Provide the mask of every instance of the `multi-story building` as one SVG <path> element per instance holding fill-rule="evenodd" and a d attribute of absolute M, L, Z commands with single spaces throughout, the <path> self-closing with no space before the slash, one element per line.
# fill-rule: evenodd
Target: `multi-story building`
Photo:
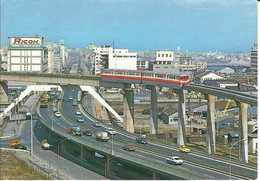
<path fill-rule="evenodd" d="M 94 51 L 95 56 L 94 57 L 94 63 L 95 75 L 96 75 L 100 74 L 100 70 L 105 69 L 103 68 L 114 69 L 122 69 L 137 70 L 137 54 L 135 53 L 130 53 L 128 49 L 115 49 L 111 47 L 106 45 L 107 46 L 103 46 L 95 48 Z"/>
<path fill-rule="evenodd" d="M 155 64 L 171 64 L 174 60 L 174 54 L 172 50 L 156 50 L 156 57 Z"/>
<path fill-rule="evenodd" d="M 149 68 L 149 62 L 151 61 L 147 60 L 144 60 L 140 58 L 138 58 L 137 61 L 137 70 L 148 70 Z"/>
<path fill-rule="evenodd" d="M 1 48 L 0 51 L 0 71 L 7 71 L 7 59 L 8 55 L 7 57 L 8 53 L 7 48 Z"/>
<path fill-rule="evenodd" d="M 56 54 L 54 54 L 54 71 L 56 72 L 60 72 L 62 69 L 62 60 L 60 56 Z"/>
<path fill-rule="evenodd" d="M 26 71 L 33 72 L 46 72 L 47 70 L 48 56 L 48 52 L 47 48 L 43 47 L 43 37 L 39 37 L 37 34 L 35 37 L 9 37 L 10 41 L 10 44 L 8 48 L 8 54 L 7 71 L 11 72 L 15 71 L 16 72 Z"/>
<path fill-rule="evenodd" d="M 65 44 L 64 40 L 60 40 L 60 46 L 59 44 L 60 48 L 60 56 L 62 60 L 62 64 L 64 68 L 66 65 L 66 55 L 65 50 L 66 46 L 65 48 Z"/>
<path fill-rule="evenodd" d="M 195 61 L 196 69 L 199 70 L 203 70 L 207 69 L 207 62 L 205 61 Z"/>
<path fill-rule="evenodd" d="M 110 46 L 106 45 L 107 46 L 96 47 L 93 52 L 94 52 L 94 73 L 95 75 L 99 75 L 100 74 L 100 70 L 104 68 L 108 68 L 108 59 L 109 49 L 113 49 Z"/>
<path fill-rule="evenodd" d="M 255 45 L 251 48 L 251 67 L 250 68 L 252 72 L 257 72 L 257 44 L 253 44 Z"/>
<path fill-rule="evenodd" d="M 169 73 L 179 73 L 179 63 L 174 60 L 174 54 L 173 50 L 156 50 L 156 53 L 155 60 L 152 67 L 153 67 L 152 70 L 156 72 Z"/>
<path fill-rule="evenodd" d="M 44 48 L 45 46 L 48 50 L 48 68 L 47 72 L 49 73 L 53 73 L 55 72 L 54 69 L 54 53 L 55 49 L 54 44 L 53 42 L 44 42 L 43 46 L 44 44 Z"/>
<path fill-rule="evenodd" d="M 109 51 L 108 68 L 111 69 L 124 69 L 133 70 L 137 70 L 137 53 L 130 53 L 128 49 L 114 49 L 110 48 Z"/>

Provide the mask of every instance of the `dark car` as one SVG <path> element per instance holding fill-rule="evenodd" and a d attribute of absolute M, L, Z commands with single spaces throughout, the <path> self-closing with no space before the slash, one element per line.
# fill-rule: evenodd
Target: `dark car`
<path fill-rule="evenodd" d="M 90 136 L 92 136 L 92 132 L 89 130 L 85 130 L 84 132 L 83 130 L 83 135 Z"/>
<path fill-rule="evenodd" d="M 137 139 L 136 137 L 136 142 L 142 144 L 147 144 L 148 142 L 146 138 L 142 137 L 138 137 Z"/>

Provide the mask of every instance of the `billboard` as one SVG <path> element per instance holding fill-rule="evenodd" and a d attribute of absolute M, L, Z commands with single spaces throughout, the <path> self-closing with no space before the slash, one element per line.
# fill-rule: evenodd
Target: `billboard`
<path fill-rule="evenodd" d="M 10 37 L 10 46 L 13 47 L 42 47 L 42 38 L 38 37 Z"/>

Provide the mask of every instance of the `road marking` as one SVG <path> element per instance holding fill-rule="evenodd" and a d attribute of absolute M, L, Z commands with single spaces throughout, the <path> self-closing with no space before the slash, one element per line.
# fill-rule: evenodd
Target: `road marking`
<path fill-rule="evenodd" d="M 215 178 L 215 177 L 205 174 L 204 174 L 206 177 Z"/>
<path fill-rule="evenodd" d="M 159 162 L 166 163 L 164 161 L 160 160 L 155 160 Z"/>
<path fill-rule="evenodd" d="M 189 169 L 182 167 L 180 168 L 184 170 L 189 170 Z"/>
<path fill-rule="evenodd" d="M 135 154 L 141 157 L 147 157 L 139 154 Z"/>

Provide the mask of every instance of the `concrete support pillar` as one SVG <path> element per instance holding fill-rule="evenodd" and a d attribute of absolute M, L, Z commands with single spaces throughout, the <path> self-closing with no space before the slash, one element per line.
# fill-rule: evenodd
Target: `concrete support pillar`
<path fill-rule="evenodd" d="M 157 99 L 156 86 L 148 86 L 148 89 L 152 90 L 151 91 L 151 100 L 150 117 L 150 134 L 154 134 L 158 133 L 158 110 Z"/>
<path fill-rule="evenodd" d="M 160 178 L 159 173 L 158 175 L 156 171 L 152 171 L 152 180 L 160 180 Z"/>
<path fill-rule="evenodd" d="M 185 145 L 186 143 L 186 130 L 185 126 L 186 116 L 186 107 L 185 102 L 186 98 L 185 93 L 186 95 L 187 90 L 178 90 L 179 97 L 178 112 L 178 127 L 177 144 L 180 145 Z"/>
<path fill-rule="evenodd" d="M 131 133 L 134 133 L 134 93 L 132 89 L 123 89 L 124 91 L 123 101 L 124 105 L 124 122 L 123 126 L 124 130 L 125 130 Z"/>
<path fill-rule="evenodd" d="M 206 143 L 206 147 L 207 151 L 210 155 L 212 153 L 214 154 L 216 150 L 215 149 L 215 106 L 216 96 L 210 95 L 206 95 L 206 99 L 208 100 L 207 117 L 207 128 Z"/>
<path fill-rule="evenodd" d="M 0 104 L 8 104 L 8 86 L 6 81 L 2 81 L 4 82 L 0 82 Z"/>
<path fill-rule="evenodd" d="M 243 141 L 241 141 L 237 144 L 239 144 L 239 159 L 244 162 L 247 163 L 248 163 L 248 135 L 247 120 L 247 116 L 248 104 L 239 102 L 238 105 L 239 109 L 240 107 L 239 122 L 239 130 L 240 128 L 239 136 L 239 140 L 241 140 L 246 139 Z"/>

